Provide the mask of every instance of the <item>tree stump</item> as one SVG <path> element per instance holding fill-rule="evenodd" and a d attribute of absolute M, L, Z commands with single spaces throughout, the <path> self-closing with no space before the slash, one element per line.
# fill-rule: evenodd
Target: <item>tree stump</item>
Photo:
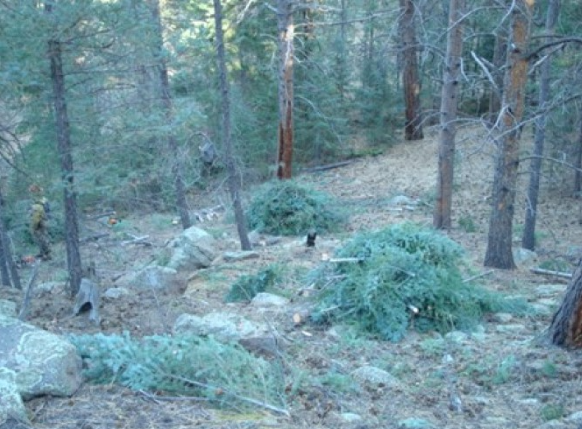
<path fill-rule="evenodd" d="M 582 259 L 571 279 L 560 307 L 554 315 L 548 331 L 549 338 L 552 344 L 563 347 L 570 348 L 582 348 Z"/>

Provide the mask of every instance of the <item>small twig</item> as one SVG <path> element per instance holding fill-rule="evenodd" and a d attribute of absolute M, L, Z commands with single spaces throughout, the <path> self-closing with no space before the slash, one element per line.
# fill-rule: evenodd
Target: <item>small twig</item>
<path fill-rule="evenodd" d="M 123 246 L 131 244 L 142 244 L 151 247 L 154 245 L 150 242 L 144 241 L 149 238 L 149 235 L 144 236 L 140 237 L 134 236 L 130 234 L 129 235 L 134 238 L 133 239 L 124 241 L 120 244 Z"/>
<path fill-rule="evenodd" d="M 40 263 L 37 262 L 34 267 L 34 268 L 27 285 L 25 295 L 21 309 L 18 316 L 18 320 L 25 320 L 27 317 L 31 301 L 32 291 L 34 282 L 38 273 Z"/>
<path fill-rule="evenodd" d="M 572 278 L 572 274 L 564 272 L 555 271 L 538 268 L 534 268 L 536 267 L 530 269 L 533 273 L 538 274 L 546 275 L 550 275 L 563 278 L 570 279 Z"/>
<path fill-rule="evenodd" d="M 350 257 L 346 258 L 332 258 L 327 261 L 328 262 L 336 263 L 349 262 L 363 262 L 364 260 L 364 258 L 359 258 Z"/>
<path fill-rule="evenodd" d="M 484 277 L 494 272 L 494 270 L 490 270 L 479 274 L 475 275 L 463 280 L 462 283 L 467 283 L 473 280 Z"/>

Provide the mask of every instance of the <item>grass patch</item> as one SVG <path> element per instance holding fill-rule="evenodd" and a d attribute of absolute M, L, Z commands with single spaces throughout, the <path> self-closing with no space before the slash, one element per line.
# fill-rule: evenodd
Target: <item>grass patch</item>
<path fill-rule="evenodd" d="M 490 292 L 471 283 L 463 281 L 460 269 L 463 265 L 463 248 L 438 231 L 411 224 L 393 225 L 381 231 L 360 234 L 335 254 L 339 262 L 324 264 L 313 273 L 314 281 L 323 289 L 313 319 L 317 323 L 342 321 L 355 324 L 364 330 L 378 335 L 385 340 L 399 341 L 411 325 L 420 332 L 434 330 L 442 333 L 457 329 L 468 330 L 475 327 L 485 312 L 525 313 L 527 309 L 526 302 L 506 299 L 500 294 Z"/>

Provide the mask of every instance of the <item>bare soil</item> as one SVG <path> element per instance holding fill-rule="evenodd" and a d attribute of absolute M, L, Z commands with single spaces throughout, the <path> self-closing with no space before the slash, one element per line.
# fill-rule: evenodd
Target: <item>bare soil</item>
<path fill-rule="evenodd" d="M 276 263 L 287 267 L 288 280 L 283 287 L 292 304 L 277 312 L 260 315 L 246 304 L 228 304 L 228 310 L 238 312 L 249 318 L 267 318 L 285 341 L 280 353 L 306 380 L 288 402 L 289 416 L 273 415 L 261 410 L 252 413 L 218 410 L 193 400 L 154 398 L 113 385 L 98 386 L 86 384 L 71 398 L 37 398 L 28 403 L 34 426 L 38 428 L 300 428 L 396 428 L 407 419 L 422 419 L 436 428 L 576 428 L 580 422 L 567 417 L 582 410 L 582 352 L 551 348 L 538 341 L 560 300 L 567 281 L 531 274 L 528 265 L 559 261 L 562 268 L 571 270 L 582 255 L 582 233 L 579 201 L 568 195 L 569 172 L 548 176 L 542 192 L 538 220 L 539 241 L 536 260 L 514 271 L 486 270 L 482 264 L 486 244 L 494 147 L 485 130 L 471 129 L 459 133 L 454 210 L 454 228 L 448 233 L 466 249 L 475 273 L 489 273 L 480 279 L 486 287 L 522 297 L 546 310 L 538 315 L 501 321 L 494 314 L 483 321 L 482 331 L 459 341 L 449 338 L 444 341 L 437 333 L 410 333 L 401 343 L 378 342 L 344 327 L 321 329 L 308 325 L 296 326 L 291 318 L 307 298 L 298 293 L 307 287 L 300 274 L 312 268 L 355 233 L 405 221 L 432 224 L 438 137 L 433 130 L 423 141 L 400 143 L 379 156 L 356 159 L 348 166 L 302 175 L 301 179 L 336 196 L 351 213 L 350 222 L 344 233 L 318 237 L 316 248 L 305 248 L 303 238 L 284 238 L 276 244 L 258 247 L 259 259 L 229 263 L 220 258 L 210 268 L 198 273 L 185 273 L 183 282 L 163 292 L 143 290 L 111 300 L 102 299 L 100 326 L 94 326 L 85 315 L 71 317 L 72 302 L 63 287 L 35 295 L 28 320 L 32 324 L 57 333 L 130 332 L 134 337 L 169 332 L 176 317 L 185 312 L 200 315 L 225 308 L 224 296 L 232 282 L 243 273 L 255 273 L 259 267 Z M 95 260 L 102 290 L 113 287 L 124 273 L 138 269 L 154 261 L 163 263 L 165 243 L 181 231 L 168 215 L 129 216 L 113 227 L 103 220 L 85 220 L 83 235 L 107 234 L 82 246 L 84 260 Z M 224 212 L 197 224 L 217 237 L 222 251 L 238 249 L 235 229 Z M 388 371 L 400 381 L 399 387 L 357 382 L 352 376 L 353 371 L 368 364 Z M 62 249 L 60 258 L 42 264 L 37 283 L 65 280 Z M 526 164 L 522 168 L 515 223 L 515 247 L 519 247 L 519 236 L 525 205 Z M 200 208 L 226 200 L 222 193 L 215 191 L 196 197 Z M 0 298 L 12 299 L 20 304 L 21 294 L 5 288 L 0 290 Z M 406 196 L 415 202 L 412 207 L 390 204 L 394 196 Z M 22 268 L 24 283 L 32 269 Z M 461 407 L 451 405 L 452 397 L 460 399 Z M 146 237 L 141 243 L 129 242 L 137 237 Z M 542 287 L 549 284 L 558 285 L 548 291 Z M 524 137 L 524 149 L 529 143 Z"/>

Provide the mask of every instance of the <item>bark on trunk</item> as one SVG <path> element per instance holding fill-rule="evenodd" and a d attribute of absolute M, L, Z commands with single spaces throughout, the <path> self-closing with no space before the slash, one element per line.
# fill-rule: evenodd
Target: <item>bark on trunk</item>
<path fill-rule="evenodd" d="M 582 190 L 582 170 L 581 172 L 582 166 L 582 114 L 579 118 L 580 123 L 579 124 L 579 132 L 577 144 L 577 149 L 576 156 L 575 165 L 577 169 L 575 172 L 574 185 L 574 192 L 578 197 L 582 196 L 580 194 Z"/>
<path fill-rule="evenodd" d="M 220 0 L 213 0 L 215 18 L 216 34 L 217 64 L 219 72 L 219 82 L 222 99 L 222 132 L 225 151 L 225 163 L 228 174 L 228 180 L 229 190 L 233 206 L 237 228 L 242 250 L 250 250 L 252 247 L 249 238 L 240 193 L 239 172 L 234 158 L 234 154 L 231 136 L 229 87 L 227 79 L 226 58 L 224 43 L 224 37 L 222 25 L 222 6 Z"/>
<path fill-rule="evenodd" d="M 554 315 L 548 330 L 548 335 L 552 344 L 563 347 L 574 348 L 578 348 L 582 347 L 582 260 L 579 264 L 569 284 L 560 307 Z"/>
<path fill-rule="evenodd" d="M 168 74 L 168 70 L 163 52 L 163 29 L 161 17 L 159 0 L 152 0 L 151 5 L 152 16 L 156 30 L 156 59 L 158 64 L 161 98 L 163 107 L 168 124 L 171 125 L 174 119 L 173 110 L 173 104 L 171 96 Z M 175 135 L 170 131 L 168 135 L 168 146 L 172 159 L 172 172 L 174 180 L 175 204 L 180 217 L 183 229 L 189 228 L 192 224 L 187 205 L 185 187 L 183 179 L 183 169 L 177 141 Z"/>
<path fill-rule="evenodd" d="M 400 20 L 400 29 L 402 40 L 403 76 L 403 84 L 405 104 L 405 140 L 418 140 L 423 139 L 422 118 L 420 99 L 421 82 L 419 77 L 417 51 L 418 51 L 418 44 L 415 29 L 415 8 L 413 0 L 400 0 L 401 13 Z"/>
<path fill-rule="evenodd" d="M 74 183 L 74 173 L 72 153 L 72 147 L 65 92 L 66 93 L 62 60 L 62 52 L 61 43 L 57 40 L 49 40 L 48 45 L 48 55 L 50 60 L 51 78 L 53 89 L 53 100 L 56 119 L 57 145 L 60 161 L 65 213 L 65 236 L 67 260 L 71 297 L 76 295 L 80 285 L 82 274 L 81 258 L 79 248 L 79 233 L 76 195 Z M 47 5 L 47 12 L 51 13 L 51 6 Z"/>
<path fill-rule="evenodd" d="M 527 79 L 527 61 L 525 57 L 529 40 L 529 29 L 534 0 L 519 0 L 511 3 L 513 7 L 511 11 L 511 34 L 507 57 L 508 61 L 504 84 L 503 108 L 498 139 L 498 150 L 494 177 L 492 201 L 492 208 L 489 225 L 488 240 L 484 266 L 505 269 L 515 269 L 512 251 L 512 223 L 514 214 L 517 177 L 519 162 L 519 144 L 518 131 L 524 110 L 524 103 L 525 87 Z"/>
<path fill-rule="evenodd" d="M 279 39 L 279 57 L 280 63 L 278 96 L 279 100 L 278 154 L 277 175 L 278 179 L 288 179 L 292 177 L 293 141 L 293 122 L 294 90 L 293 86 L 294 42 L 294 29 L 292 11 L 292 2 L 289 0 L 277 0 L 277 16 Z"/>
<path fill-rule="evenodd" d="M 551 58 L 549 56 L 541 66 L 541 71 L 539 93 L 538 99 L 541 112 L 535 123 L 536 126 L 534 144 L 533 157 L 530 164 L 530 175 L 527 193 L 525 223 L 522 239 L 522 247 L 533 251 L 535 247 L 535 232 L 542 161 L 542 157 L 544 152 L 545 136 L 545 130 L 548 114 L 546 110 L 550 94 L 551 64 Z M 546 26 L 546 36 L 545 41 L 548 42 L 552 41 L 560 7 L 560 0 L 550 0 L 548 7 L 545 28 Z"/>
<path fill-rule="evenodd" d="M 10 244 L 10 239 L 6 231 L 6 227 L 3 220 L 4 218 L 4 199 L 2 194 L 0 194 L 0 272 L 3 285 L 10 285 L 15 288 L 21 289 L 21 284 L 19 275 Z"/>
<path fill-rule="evenodd" d="M 456 125 L 458 101 L 459 77 L 461 64 L 463 27 L 462 22 L 465 6 L 465 0 L 450 0 L 449 7 L 449 32 L 447 40 L 447 48 L 441 100 L 441 130 L 439 148 L 437 187 L 437 197 L 433 219 L 433 223 L 436 228 L 445 229 L 451 228 L 452 197 L 453 191 Z"/>

